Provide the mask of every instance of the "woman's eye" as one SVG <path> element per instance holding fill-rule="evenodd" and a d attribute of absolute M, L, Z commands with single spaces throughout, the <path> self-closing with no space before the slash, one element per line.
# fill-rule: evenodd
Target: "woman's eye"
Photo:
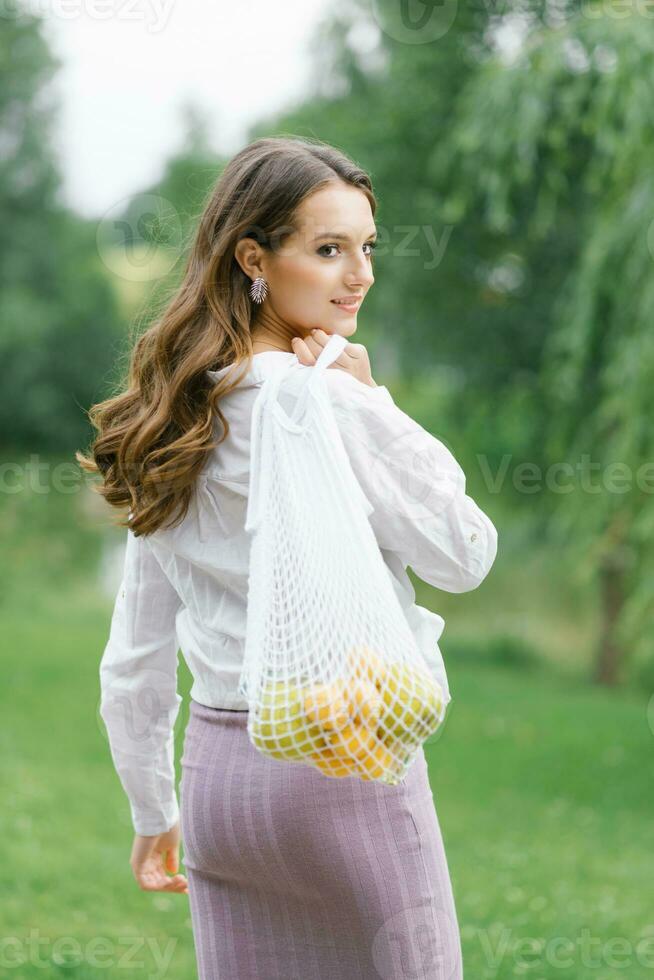
<path fill-rule="evenodd" d="M 326 244 L 321 246 L 318 250 L 319 254 L 324 254 L 322 250 L 325 249 L 338 249 L 338 245 L 334 244 Z M 371 251 L 365 254 L 371 255 L 374 250 L 377 246 L 377 241 L 367 242 L 365 246 L 369 247 Z M 330 258 L 334 256 L 329 255 L 325 255 L 325 257 Z"/>

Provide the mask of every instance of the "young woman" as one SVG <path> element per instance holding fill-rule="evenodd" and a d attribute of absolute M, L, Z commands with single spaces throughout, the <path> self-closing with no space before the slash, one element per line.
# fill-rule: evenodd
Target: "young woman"
<path fill-rule="evenodd" d="M 98 432 L 88 457 L 78 454 L 81 465 L 104 478 L 98 490 L 112 506 L 128 510 L 125 567 L 100 668 L 102 708 L 114 763 L 129 801 L 135 833 L 130 865 L 140 888 L 189 893 L 199 976 L 307 980 L 420 977 L 453 980 L 462 976 L 459 930 L 444 848 L 422 748 L 402 783 L 392 786 L 353 777 L 333 778 L 314 768 L 267 758 L 248 742 L 246 701 L 237 693 L 245 635 L 249 542 L 244 526 L 248 498 L 250 421 L 254 400 L 269 373 L 296 359 L 310 369 L 331 334 L 354 335 L 358 311 L 374 281 L 375 202 L 369 177 L 341 152 L 316 140 L 264 137 L 243 148 L 223 171 L 203 211 L 181 285 L 162 317 L 135 344 L 125 391 L 90 409 Z M 444 619 L 416 604 L 406 565 L 427 582 L 452 593 L 475 589 L 496 559 L 497 533 L 491 521 L 465 492 L 465 475 L 448 449 L 396 406 L 387 388 L 375 384 L 365 347 L 350 342 L 326 373 L 331 401 L 353 470 L 374 508 L 369 518 L 389 574 L 424 657 L 450 699 L 439 641 Z M 178 645 L 193 676 L 189 720 L 184 737 L 179 809 L 175 790 L 174 729 L 180 703 L 176 681 Z M 177 872 L 181 840 L 188 879 Z"/>

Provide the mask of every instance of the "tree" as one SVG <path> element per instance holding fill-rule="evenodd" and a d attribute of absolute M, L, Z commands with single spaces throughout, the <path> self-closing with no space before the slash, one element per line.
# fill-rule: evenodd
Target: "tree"
<path fill-rule="evenodd" d="M 96 248 L 95 225 L 71 214 L 59 199 L 61 180 L 51 146 L 51 129 L 56 110 L 49 84 L 58 67 L 43 38 L 40 20 L 17 9 L 0 20 L 0 167 L 0 353 L 3 383 L 0 389 L 0 429 L 5 448 L 24 449 L 72 450 L 92 433 L 83 409 L 102 395 L 101 386 L 120 335 L 113 290 Z"/>
<path fill-rule="evenodd" d="M 646 625 L 651 617 L 654 564 L 650 540 L 654 526 L 653 417 L 654 337 L 650 328 L 654 311 L 654 190 L 649 173 L 654 140 L 651 100 L 645 96 L 654 72 L 654 47 L 640 16 L 632 12 L 618 19 L 596 6 L 555 28 L 533 32 L 514 64 L 493 59 L 470 81 L 457 102 L 448 150 L 434 157 L 433 168 L 450 188 L 441 205 L 453 220 L 471 212 L 500 248 L 518 252 L 527 264 L 547 252 L 565 257 L 566 271 L 560 277 L 548 311 L 549 325 L 541 340 L 535 397 L 543 408 L 543 448 L 549 465 L 567 463 L 573 467 L 584 457 L 600 470 L 600 486 L 545 497 L 549 529 L 562 550 L 562 560 L 580 560 L 587 575 L 599 581 L 602 616 L 594 678 L 602 684 L 616 684 L 629 654 L 638 661 L 652 654 Z"/>

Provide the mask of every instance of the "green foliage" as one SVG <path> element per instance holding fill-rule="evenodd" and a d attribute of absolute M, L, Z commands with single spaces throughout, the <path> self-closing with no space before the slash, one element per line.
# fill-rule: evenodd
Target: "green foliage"
<path fill-rule="evenodd" d="M 589 576 L 605 560 L 621 570 L 625 598 L 614 626 L 616 638 L 636 661 L 649 649 L 647 625 L 652 613 L 653 556 L 649 544 L 654 527 L 653 416 L 654 341 L 650 325 L 654 314 L 654 193 L 649 176 L 649 161 L 654 145 L 649 104 L 633 96 L 654 72 L 654 48 L 638 14 L 616 19 L 606 10 L 595 9 L 592 16 L 578 16 L 559 28 L 535 32 L 513 66 L 492 61 L 472 78 L 460 96 L 448 148 L 436 148 L 431 163 L 432 174 L 451 185 L 442 210 L 453 221 L 471 212 L 499 242 L 522 238 L 522 254 L 532 261 L 548 242 L 561 243 L 568 265 L 549 306 L 549 328 L 539 353 L 537 395 L 541 408 L 541 442 L 547 463 L 576 466 L 585 453 L 599 472 L 594 491 L 544 494 L 543 501 L 551 516 L 550 530 L 573 560 L 584 565 Z"/>
<path fill-rule="evenodd" d="M 530 644 L 515 636 L 499 634 L 494 634 L 487 637 L 477 635 L 465 637 L 458 637 L 447 643 L 448 663 L 477 664 L 492 664 L 520 670 L 532 670 L 543 666 L 543 660 Z"/>
<path fill-rule="evenodd" d="M 103 382 L 113 360 L 120 334 L 113 290 L 96 248 L 95 225 L 70 214 L 58 201 L 60 179 L 50 142 L 50 130 L 55 111 L 49 86 L 57 65 L 43 41 L 39 20 L 16 12 L 3 20 L 0 35 L 0 138 L 6 151 L 0 164 L 0 324 L 0 355 L 4 379 L 0 391 L 0 427 L 4 449 L 72 450 L 87 442 L 92 432 L 84 413 L 89 404 L 104 395 Z"/>
<path fill-rule="evenodd" d="M 123 223 L 125 228 L 124 244 L 144 243 L 153 245 L 164 250 L 174 250 L 180 258 L 186 253 L 209 195 L 225 163 L 210 147 L 207 120 L 197 108 L 191 104 L 183 108 L 180 117 L 181 131 L 179 148 L 165 162 L 161 176 L 152 184 L 133 194 L 123 212 L 116 216 L 116 221 Z"/>

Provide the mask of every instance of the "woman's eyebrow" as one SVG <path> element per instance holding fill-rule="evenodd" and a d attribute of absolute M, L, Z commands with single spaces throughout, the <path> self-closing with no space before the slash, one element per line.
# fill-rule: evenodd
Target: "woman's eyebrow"
<path fill-rule="evenodd" d="M 344 241 L 349 241 L 351 236 L 336 232 L 326 232 L 315 237 L 313 240 L 316 241 L 320 240 L 324 238 L 329 238 L 333 240 Z M 369 238 L 377 236 L 377 229 L 375 228 L 366 236 Z"/>

